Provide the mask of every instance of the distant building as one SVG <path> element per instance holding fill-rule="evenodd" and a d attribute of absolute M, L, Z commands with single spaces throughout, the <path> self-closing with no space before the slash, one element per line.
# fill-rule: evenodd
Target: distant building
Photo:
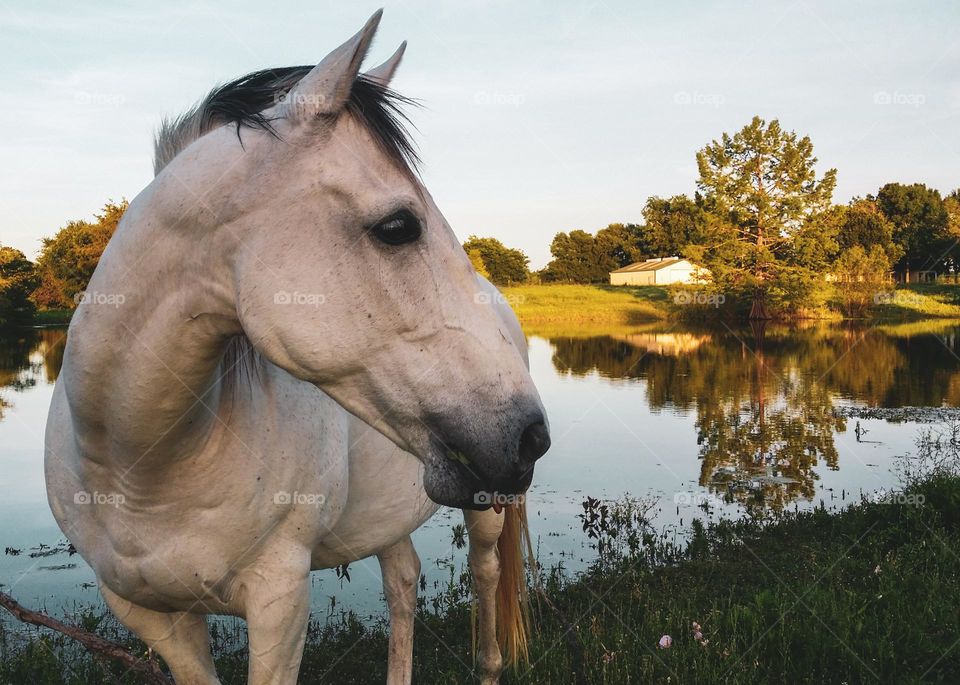
<path fill-rule="evenodd" d="M 610 285 L 663 285 L 677 283 L 693 283 L 697 280 L 694 275 L 696 268 L 692 263 L 685 259 L 678 257 L 667 257 L 650 259 L 641 262 L 637 262 L 610 272 Z"/>
<path fill-rule="evenodd" d="M 907 269 L 909 270 L 894 271 L 893 277 L 895 282 L 901 284 L 932 283 L 936 283 L 938 276 L 938 272 L 934 270 Z"/>

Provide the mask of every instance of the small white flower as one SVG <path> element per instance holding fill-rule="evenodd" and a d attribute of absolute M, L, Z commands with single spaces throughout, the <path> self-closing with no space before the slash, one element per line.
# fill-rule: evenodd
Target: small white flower
<path fill-rule="evenodd" d="M 672 640 L 671 636 L 667 635 L 663 635 L 660 639 L 658 643 L 659 648 L 665 649 L 669 649 L 672 645 Z"/>

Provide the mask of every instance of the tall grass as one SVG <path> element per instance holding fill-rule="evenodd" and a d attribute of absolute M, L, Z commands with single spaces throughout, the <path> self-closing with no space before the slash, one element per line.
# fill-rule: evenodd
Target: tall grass
<path fill-rule="evenodd" d="M 862 683 L 960 682 L 960 483 L 960 427 L 921 435 L 915 459 L 905 462 L 903 491 L 891 496 L 862 501 L 836 514 L 820 509 L 768 518 L 693 524 L 686 544 L 660 533 L 648 519 L 649 505 L 633 499 L 609 502 L 587 499 L 579 522 L 595 546 L 596 560 L 586 572 L 573 578 L 556 565 L 541 579 L 530 665 L 504 675 L 503 682 L 546 683 Z M 384 623 L 365 624 L 347 612 L 329 621 L 311 623 L 300 682 L 367 683 L 385 680 L 388 632 Z M 464 588 L 467 578 L 451 574 L 449 594 L 431 603 L 422 599 L 418 610 L 414 681 L 420 683 L 472 683 L 470 611 Z M 0 683 L 132 683 L 56 636 L 32 633 L 24 640 L 0 633 Z M 246 659 L 241 629 L 218 628 L 212 642 L 224 685 L 245 682 Z M 82 615 L 89 626 L 141 653 L 144 646 L 117 627 L 112 618 Z M 669 649 L 658 646 L 665 634 L 672 638 Z"/>

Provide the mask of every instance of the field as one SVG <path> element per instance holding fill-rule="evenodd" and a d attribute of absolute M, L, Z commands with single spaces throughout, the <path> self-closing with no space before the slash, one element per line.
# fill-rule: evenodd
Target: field
<path fill-rule="evenodd" d="M 597 324 L 624 326 L 642 324 L 674 317 L 691 317 L 707 321 L 725 310 L 711 307 L 686 308 L 676 305 L 669 286 L 557 285 L 526 285 L 503 287 L 502 291 L 524 325 Z M 911 321 L 926 318 L 960 318 L 960 286 L 946 283 L 901 286 L 876 294 L 876 304 L 865 314 L 866 318 L 877 320 Z M 814 318 L 841 319 L 841 305 L 836 293 L 831 293 L 827 300 L 827 307 L 811 314 Z"/>
<path fill-rule="evenodd" d="M 881 297 L 880 302 L 872 313 L 875 318 L 892 318 L 909 319 L 932 318 L 960 318 L 960 285 L 943 283 L 935 284 L 915 284 L 901 287 L 890 291 L 890 297 Z"/>
<path fill-rule="evenodd" d="M 862 501 L 835 515 L 824 511 L 780 515 L 771 520 L 694 524 L 691 542 L 681 547 L 646 524 L 646 504 L 630 500 L 586 506 L 582 523 L 594 532 L 599 555 L 590 571 L 578 578 L 567 578 L 558 567 L 548 571 L 540 593 L 551 601 L 536 601 L 537 633 L 531 648 L 531 663 L 505 675 L 504 682 L 549 683 L 691 683 L 958 682 L 960 675 L 960 558 L 960 478 L 943 475 L 930 477 L 883 501 Z M 387 647 L 384 625 L 365 625 L 348 615 L 335 622 L 311 626 L 300 682 L 365 683 L 384 681 Z M 434 608 L 421 607 L 417 628 L 414 681 L 420 683 L 471 682 L 470 611 L 461 591 L 451 586 L 451 594 Z M 55 636 L 35 636 L 24 646 L 8 633 L 0 636 L 0 682 L 34 684 L 136 682 L 113 667 L 108 669 Z M 217 631 L 212 642 L 223 684 L 244 683 L 246 658 L 239 629 L 234 635 Z M 143 654 L 143 645 L 128 636 L 107 617 L 83 612 L 81 622 Z M 668 649 L 658 646 L 667 634 L 672 641 Z"/>
<path fill-rule="evenodd" d="M 523 323 L 599 323 L 617 325 L 630 325 L 663 319 L 667 316 L 669 307 L 669 291 L 664 287 L 618 287 L 603 285 L 525 285 L 505 287 L 501 290 Z"/>

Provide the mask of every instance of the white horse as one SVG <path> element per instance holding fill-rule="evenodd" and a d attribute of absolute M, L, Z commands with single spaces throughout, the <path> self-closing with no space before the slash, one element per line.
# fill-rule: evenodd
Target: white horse
<path fill-rule="evenodd" d="M 491 497 L 524 492 L 549 441 L 544 410 L 508 324 L 497 314 L 451 230 L 409 164 L 415 159 L 398 117 L 399 98 L 384 87 L 400 55 L 368 78 L 358 74 L 379 20 L 379 11 L 360 32 L 314 67 L 259 72 L 212 93 L 198 109 L 165 126 L 158 138 L 155 179 L 134 199 L 103 256 L 74 318 L 48 420 L 45 465 L 50 508 L 63 531 L 95 571 L 104 598 L 121 620 L 163 656 L 178 683 L 216 683 L 204 616 L 227 613 L 247 619 L 251 684 L 296 683 L 309 613 L 309 571 L 375 553 L 380 555 L 391 616 L 390 680 L 409 681 L 412 625 L 411 578 L 417 565 L 407 533 L 378 550 L 386 536 L 372 527 L 389 516 L 390 503 L 420 498 L 422 510 L 404 515 L 408 523 L 429 512 L 433 502 L 468 509 L 489 509 Z M 422 477 L 395 482 L 352 467 L 351 439 L 379 433 L 420 461 Z"/>

